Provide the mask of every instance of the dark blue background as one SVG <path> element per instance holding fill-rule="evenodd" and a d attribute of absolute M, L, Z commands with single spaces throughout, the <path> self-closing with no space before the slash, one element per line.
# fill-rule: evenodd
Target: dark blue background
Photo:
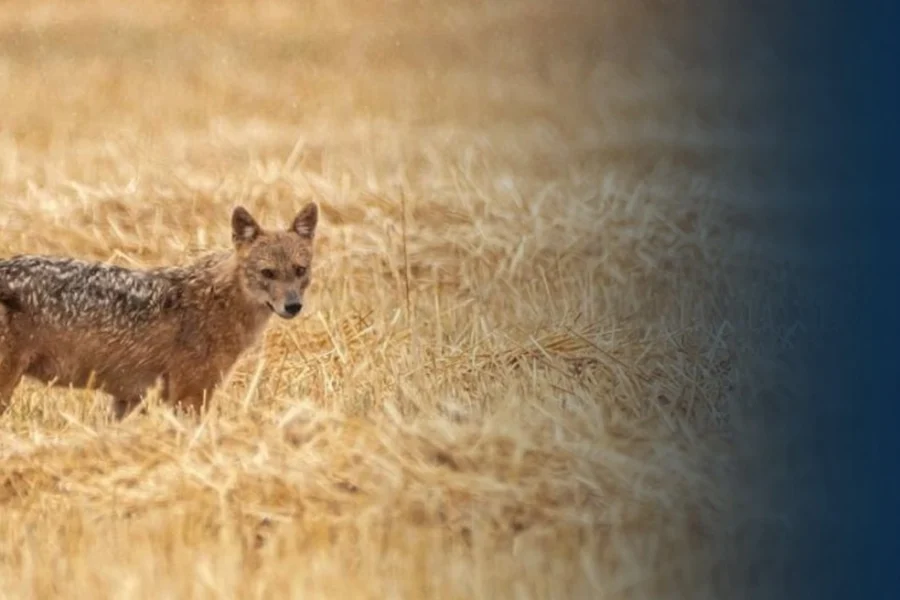
<path fill-rule="evenodd" d="M 782 239 L 785 259 L 793 260 L 790 248 L 802 247 L 813 252 L 817 274 L 796 289 L 797 312 L 810 323 L 808 342 L 793 351 L 802 367 L 783 377 L 805 377 L 809 393 L 769 416 L 774 423 L 766 437 L 757 440 L 757 461 L 750 480 L 758 486 L 773 486 L 759 495 L 790 517 L 791 530 L 773 529 L 765 545 L 743 559 L 771 565 L 767 558 L 778 557 L 780 568 L 765 568 L 741 582 L 750 598 L 900 598 L 898 544 L 900 418 L 898 337 L 900 218 L 896 180 L 900 162 L 896 151 L 898 98 L 896 81 L 900 31 L 895 2 L 786 2 L 782 4 L 746 4 L 744 10 L 755 16 L 731 26 L 753 28 L 781 56 L 780 66 L 767 77 L 775 100 L 769 108 L 783 138 L 782 151 L 771 157 L 769 166 L 791 182 L 787 202 L 795 202 L 800 219 Z M 773 464 L 790 467 L 789 476 L 776 484 L 760 476 Z"/>

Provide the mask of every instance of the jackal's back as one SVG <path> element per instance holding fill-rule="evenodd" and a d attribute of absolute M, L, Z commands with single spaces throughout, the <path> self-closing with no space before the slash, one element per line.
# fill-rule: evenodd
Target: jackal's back
<path fill-rule="evenodd" d="M 20 255 L 0 261 L 0 300 L 10 311 L 27 313 L 32 321 L 69 330 L 87 328 L 98 330 L 138 327 L 151 322 L 177 302 L 177 289 L 166 276 L 148 271 L 135 270 L 113 265 L 62 257 L 34 255 Z"/>

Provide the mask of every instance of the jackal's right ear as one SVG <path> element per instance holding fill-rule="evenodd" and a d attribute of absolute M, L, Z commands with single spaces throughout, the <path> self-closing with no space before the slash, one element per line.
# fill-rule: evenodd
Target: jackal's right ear
<path fill-rule="evenodd" d="M 261 232 L 261 228 L 255 220 L 246 209 L 241 206 L 237 206 L 234 210 L 232 216 L 232 239 L 234 243 L 239 245 L 251 242 L 259 236 Z"/>
<path fill-rule="evenodd" d="M 308 202 L 304 208 L 299 211 L 292 222 L 290 230 L 307 240 L 312 240 L 315 234 L 318 221 L 318 208 L 317 204 L 313 202 Z"/>

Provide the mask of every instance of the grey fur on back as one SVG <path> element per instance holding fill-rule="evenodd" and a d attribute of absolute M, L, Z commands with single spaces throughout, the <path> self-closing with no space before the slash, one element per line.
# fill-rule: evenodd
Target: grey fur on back
<path fill-rule="evenodd" d="M 35 255 L 19 255 L 0 261 L 0 300 L 9 310 L 27 312 L 46 324 L 68 329 L 86 327 L 97 329 L 131 327 L 147 323 L 178 303 L 178 289 L 172 277 L 177 271 L 134 270 L 114 265 L 62 257 Z"/>

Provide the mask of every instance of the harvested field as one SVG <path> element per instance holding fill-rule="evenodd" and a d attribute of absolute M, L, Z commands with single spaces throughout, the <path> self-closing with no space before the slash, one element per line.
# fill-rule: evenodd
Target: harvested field
<path fill-rule="evenodd" d="M 770 339 L 790 344 L 793 332 L 775 329 L 785 309 L 767 292 L 782 279 L 764 253 L 768 229 L 757 208 L 768 183 L 753 166 L 770 148 L 761 119 L 766 90 L 752 76 L 767 58 L 744 47 L 728 81 L 680 4 L 528 0 L 448 3 L 376 0 L 115 3 L 9 1 L 0 4 L 0 255 L 51 252 L 138 266 L 183 262 L 200 250 L 229 246 L 230 209 L 241 202 L 268 226 L 283 226 L 308 198 L 322 206 L 312 287 L 301 319 L 273 322 L 262 345 L 244 357 L 200 424 L 173 414 L 153 396 L 147 414 L 112 423 L 105 395 L 24 382 L 0 423 L 0 596 L 11 598 L 721 598 L 737 516 L 752 524 L 758 509 L 735 485 L 740 452 L 732 439 L 743 410 L 782 391 L 766 388 Z M 740 49 L 724 15 L 709 8 L 703 27 Z"/>

